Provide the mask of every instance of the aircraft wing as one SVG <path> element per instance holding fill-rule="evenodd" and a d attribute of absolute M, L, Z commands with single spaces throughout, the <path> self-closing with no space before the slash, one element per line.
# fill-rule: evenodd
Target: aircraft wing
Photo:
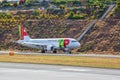
<path fill-rule="evenodd" d="M 51 45 L 47 43 L 45 44 L 46 43 L 42 44 L 44 43 L 39 43 L 27 42 L 23 42 L 24 45 L 28 46 L 28 45 L 35 48 L 44 49 L 51 50 L 53 46 L 54 45 Z"/>
<path fill-rule="evenodd" d="M 23 44 L 26 44 L 38 46 L 47 46 L 47 44 L 37 43 L 27 42 L 23 42 Z"/>

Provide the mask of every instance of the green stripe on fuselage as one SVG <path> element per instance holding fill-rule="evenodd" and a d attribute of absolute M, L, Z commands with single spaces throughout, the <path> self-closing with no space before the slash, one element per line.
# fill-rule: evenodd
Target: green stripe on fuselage
<path fill-rule="evenodd" d="M 59 44 L 59 47 L 62 48 L 64 47 L 64 39 L 60 39 L 58 40 Z"/>

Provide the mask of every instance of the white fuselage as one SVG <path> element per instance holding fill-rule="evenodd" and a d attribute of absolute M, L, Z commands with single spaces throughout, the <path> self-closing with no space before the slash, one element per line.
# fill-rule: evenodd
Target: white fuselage
<path fill-rule="evenodd" d="M 80 46 L 80 43 L 74 39 L 70 38 L 50 38 L 46 39 L 30 39 L 25 41 L 21 40 L 18 40 L 17 44 L 18 43 L 28 47 L 40 49 L 43 47 L 48 50 L 49 50 L 50 47 L 55 47 L 53 48 L 60 49 L 67 48 L 72 49 L 76 48 Z M 69 44 L 68 42 L 65 47 L 65 43 L 64 40 L 69 40 Z"/>

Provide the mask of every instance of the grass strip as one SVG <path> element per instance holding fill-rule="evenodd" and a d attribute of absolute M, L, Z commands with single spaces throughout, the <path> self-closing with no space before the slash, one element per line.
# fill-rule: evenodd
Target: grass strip
<path fill-rule="evenodd" d="M 31 55 L 29 54 L 25 55 L 15 54 L 14 56 L 10 56 L 7 54 L 1 54 L 0 57 L 0 62 L 15 62 L 26 63 L 30 63 L 43 64 L 47 64 L 62 65 L 77 66 L 81 66 L 92 67 L 107 68 L 113 68 L 120 69 L 120 58 L 105 58 L 89 57 L 85 57 L 75 56 L 77 57 L 73 56 L 55 56 L 39 55 Z"/>

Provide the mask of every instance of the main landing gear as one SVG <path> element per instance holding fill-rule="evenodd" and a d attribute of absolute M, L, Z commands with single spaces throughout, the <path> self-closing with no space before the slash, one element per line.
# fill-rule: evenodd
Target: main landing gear
<path fill-rule="evenodd" d="M 41 53 L 45 53 L 46 51 L 45 50 L 41 50 Z"/>
<path fill-rule="evenodd" d="M 52 50 L 50 50 L 50 51 L 52 51 L 52 53 L 57 53 L 57 49 L 52 49 Z M 41 50 L 41 53 L 46 53 L 47 50 L 44 49 Z M 49 51 L 49 50 L 48 51 Z"/>
<path fill-rule="evenodd" d="M 57 53 L 57 50 L 55 49 L 54 48 L 53 53 Z"/>
<path fill-rule="evenodd" d="M 68 54 L 71 54 L 71 50 L 67 48 L 66 47 L 63 51 Z"/>

